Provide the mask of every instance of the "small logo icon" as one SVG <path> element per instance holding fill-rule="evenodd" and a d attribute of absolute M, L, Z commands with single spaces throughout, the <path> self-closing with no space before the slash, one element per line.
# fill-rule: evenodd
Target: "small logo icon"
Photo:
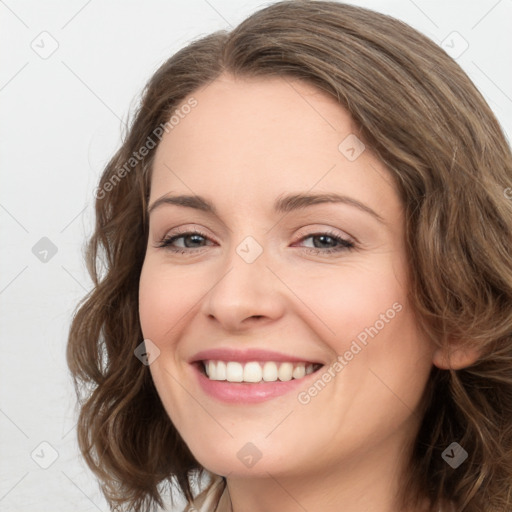
<path fill-rule="evenodd" d="M 138 345 L 134 351 L 134 355 L 145 365 L 148 366 L 154 362 L 160 355 L 160 350 L 150 339 L 146 339 Z"/>
<path fill-rule="evenodd" d="M 356 160 L 365 150 L 365 146 L 363 142 L 354 134 L 350 134 L 339 144 L 338 149 L 347 159 L 352 162 Z"/>
<path fill-rule="evenodd" d="M 34 52 L 38 54 L 41 59 L 47 59 L 58 49 L 59 45 L 58 41 L 49 33 L 47 31 L 43 31 L 32 41 L 30 45 Z"/>
<path fill-rule="evenodd" d="M 32 248 L 32 252 L 41 262 L 46 263 L 50 261 L 57 252 L 58 250 L 57 246 L 47 237 L 42 237 Z"/>
<path fill-rule="evenodd" d="M 468 453 L 456 442 L 452 442 L 442 453 L 442 457 L 451 467 L 455 469 L 461 465 L 468 457 Z"/>
<path fill-rule="evenodd" d="M 243 464 L 249 468 L 251 468 L 262 458 L 262 454 L 260 450 L 252 443 L 248 441 L 237 453 L 237 457 Z"/>
<path fill-rule="evenodd" d="M 469 48 L 469 44 L 465 38 L 457 31 L 452 31 L 441 43 L 441 47 L 454 59 L 458 58 Z"/>
<path fill-rule="evenodd" d="M 251 236 L 248 236 L 237 246 L 236 251 L 239 256 L 247 263 L 251 264 L 262 254 L 263 250 L 262 246 Z"/>
<path fill-rule="evenodd" d="M 31 458 L 43 469 L 47 469 L 56 461 L 59 456 L 58 451 L 49 443 L 43 440 L 31 453 Z"/>

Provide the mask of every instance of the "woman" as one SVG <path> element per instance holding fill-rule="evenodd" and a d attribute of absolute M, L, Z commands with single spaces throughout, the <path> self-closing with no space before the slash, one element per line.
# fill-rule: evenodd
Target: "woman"
<path fill-rule="evenodd" d="M 68 361 L 81 402 L 78 436 L 83 456 L 102 482 L 103 491 L 112 508 L 142 511 L 162 502 L 163 485 L 175 482 L 190 504 L 187 510 L 246 511 L 330 510 L 391 512 L 504 511 L 512 508 L 512 264 L 509 254 L 512 234 L 512 204 L 507 195 L 512 179 L 512 155 L 499 125 L 485 101 L 459 66 L 435 44 L 405 24 L 369 10 L 333 2 L 279 2 L 256 13 L 228 33 L 221 31 L 194 42 L 165 62 L 149 82 L 125 142 L 106 167 L 96 192 L 96 228 L 89 245 L 88 260 L 95 287 L 77 311 L 69 334 Z M 195 497 L 193 477 L 211 476 L 209 487 Z"/>

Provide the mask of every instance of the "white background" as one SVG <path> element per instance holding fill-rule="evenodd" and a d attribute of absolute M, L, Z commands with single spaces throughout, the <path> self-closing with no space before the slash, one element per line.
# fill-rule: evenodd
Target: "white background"
<path fill-rule="evenodd" d="M 0 510 L 29 512 L 109 510 L 94 477 L 79 457 L 75 437 L 75 399 L 65 360 L 67 332 L 74 307 L 91 286 L 82 261 L 82 247 L 92 228 L 93 190 L 102 170 L 118 146 L 128 113 L 134 108 L 144 84 L 163 61 L 191 40 L 219 29 L 233 27 L 265 3 L 260 0 L 243 1 L 227 0 L 134 1 L 108 0 L 36 1 L 0 0 L 0 100 L 1 104 L 0 139 L 0 192 L 1 258 L 0 283 L 1 352 L 0 363 Z M 481 90 L 508 135 L 512 134 L 512 37 L 510 27 L 512 0 L 449 1 L 417 0 L 363 0 L 350 2 L 390 14 L 412 25 L 440 44 L 455 30 L 470 46 L 457 60 Z M 48 237 L 58 251 L 44 263 L 31 250 L 42 237 Z M 41 468 L 30 455 L 35 450 L 34 459 L 49 464 L 54 449 L 58 457 L 48 469 Z M 43 53 L 53 46 L 59 44 L 53 55 L 43 59 L 32 47 Z M 455 35 L 454 48 L 461 50 L 462 39 Z"/>

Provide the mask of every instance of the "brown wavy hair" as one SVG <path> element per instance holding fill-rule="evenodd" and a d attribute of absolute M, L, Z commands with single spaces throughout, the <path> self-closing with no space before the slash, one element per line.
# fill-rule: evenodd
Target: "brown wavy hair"
<path fill-rule="evenodd" d="M 479 349 L 480 357 L 467 368 L 443 370 L 433 366 L 423 397 L 422 422 L 412 450 L 400 500 L 404 506 L 416 507 L 426 498 L 434 512 L 444 500 L 452 500 L 458 512 L 512 511 L 512 202 L 505 192 L 512 183 L 512 154 L 498 122 L 484 99 L 457 63 L 432 41 L 397 19 L 362 8 L 329 1 L 283 1 L 257 11 L 231 31 L 220 31 L 194 41 L 166 61 L 148 81 L 123 143 L 103 172 L 96 195 L 96 225 L 87 247 L 86 261 L 94 286 L 76 310 L 70 330 L 66 356 L 79 402 L 78 441 L 84 458 L 101 483 L 101 487 L 111 509 L 145 511 L 163 503 L 164 486 L 176 486 L 189 501 L 193 499 L 191 479 L 205 474 L 165 412 L 147 367 L 133 355 L 143 338 L 138 317 L 138 282 L 145 254 L 148 228 L 146 212 L 155 147 L 140 156 L 149 139 L 195 91 L 225 73 L 240 77 L 300 78 L 331 95 L 352 115 L 368 148 L 385 163 L 400 193 L 405 212 L 405 232 L 411 277 L 410 298 L 421 326 L 440 348 L 458 343 Z M 442 452 L 455 440 L 468 452 L 468 459 L 455 470 L 442 459 Z"/>

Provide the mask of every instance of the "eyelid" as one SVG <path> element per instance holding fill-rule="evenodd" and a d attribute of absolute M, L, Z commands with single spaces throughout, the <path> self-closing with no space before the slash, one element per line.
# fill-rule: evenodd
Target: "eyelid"
<path fill-rule="evenodd" d="M 315 225 L 319 227 L 315 228 L 313 224 L 313 227 L 309 226 L 304 228 L 301 228 L 298 232 L 298 237 L 294 243 L 299 241 L 306 237 L 315 235 L 316 234 L 329 234 L 333 236 L 339 237 L 344 239 L 355 244 L 359 244 L 359 240 L 345 231 L 339 230 L 339 229 L 326 226 Z"/>
<path fill-rule="evenodd" d="M 181 226 L 175 227 L 165 232 L 163 236 L 157 238 L 160 240 L 164 240 L 174 236 L 190 234 L 191 233 L 195 233 L 212 240 L 218 243 L 215 238 L 208 229 L 202 227 L 196 224 L 186 224 Z"/>

